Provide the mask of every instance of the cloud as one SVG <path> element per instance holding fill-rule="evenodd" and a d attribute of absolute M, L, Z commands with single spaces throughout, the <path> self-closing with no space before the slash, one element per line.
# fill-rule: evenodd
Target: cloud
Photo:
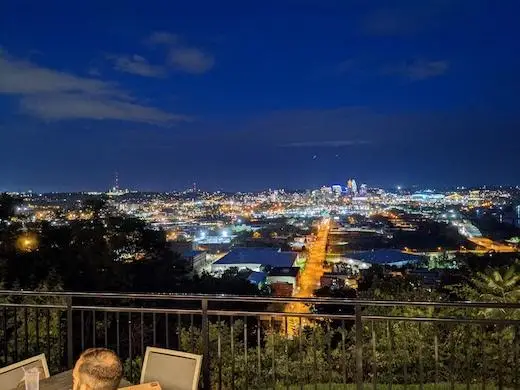
<path fill-rule="evenodd" d="M 315 141 L 305 142 L 297 142 L 289 143 L 281 145 L 283 147 L 293 147 L 297 148 L 304 147 L 302 148 L 309 147 L 329 147 L 334 148 L 339 147 L 361 145 L 366 145 L 371 143 L 365 140 L 335 140 L 333 141 L 319 141 L 313 142 Z"/>
<path fill-rule="evenodd" d="M 124 72 L 139 75 L 145 77 L 150 77 L 161 78 L 166 76 L 166 70 L 163 66 L 153 65 L 148 62 L 144 57 L 135 54 L 132 56 L 110 56 L 109 58 L 114 61 L 114 69 Z"/>
<path fill-rule="evenodd" d="M 193 74 L 202 74 L 210 70 L 215 65 L 215 60 L 213 56 L 202 49 L 183 43 L 178 35 L 162 31 L 151 33 L 151 35 L 144 41 L 153 46 L 161 45 L 167 47 L 167 53 L 166 64 L 173 69 Z"/>
<path fill-rule="evenodd" d="M 360 29 L 363 34 L 379 36 L 403 36 L 416 34 L 438 26 L 438 21 L 443 12 L 454 5 L 446 0 L 425 0 L 417 1 L 413 0 L 394 3 L 397 6 L 375 9 L 364 16 L 360 22 Z"/>
<path fill-rule="evenodd" d="M 51 95 L 38 95 L 22 98 L 21 102 L 21 106 L 24 111 L 34 116 L 47 120 L 81 119 L 110 120 L 121 120 L 154 124 L 161 124 L 185 121 L 190 120 L 186 116 L 170 114 L 156 108 L 143 106 L 135 103 L 94 97 L 87 98 L 83 95 L 67 94 L 53 94 Z"/>
<path fill-rule="evenodd" d="M 29 62 L 15 59 L 8 57 L 0 57 L 0 93 L 9 94 L 33 94 L 55 92 L 79 92 L 100 95 L 112 95 L 121 93 L 112 84 L 99 80 L 79 77 L 74 75 L 41 67 Z"/>
<path fill-rule="evenodd" d="M 87 70 L 87 74 L 94 77 L 98 77 L 101 76 L 101 73 L 99 69 L 95 67 L 91 67 Z"/>
<path fill-rule="evenodd" d="M 398 74 L 403 76 L 411 81 L 418 81 L 443 75 L 449 70 L 449 62 L 445 60 L 439 60 L 431 61 L 422 59 L 418 59 L 396 66 L 389 67 L 383 70 L 383 73 L 390 74 Z"/>
<path fill-rule="evenodd" d="M 176 47 L 172 47 L 170 51 L 168 60 L 170 65 L 179 70 L 194 74 L 201 74 L 211 69 L 214 65 L 214 58 L 210 55 L 196 48 Z"/>
<path fill-rule="evenodd" d="M 172 114 L 156 108 L 142 105 L 126 91 L 120 88 L 115 84 L 97 79 L 81 77 L 68 73 L 42 67 L 30 62 L 24 61 L 8 56 L 2 56 L 0 60 L 0 94 L 12 95 L 20 97 L 20 105 L 23 112 L 38 118 L 48 120 L 81 119 L 92 119 L 97 120 L 108 119 L 168 125 L 188 120 L 185 116 Z"/>
<path fill-rule="evenodd" d="M 160 31 L 156 31 L 151 34 L 145 41 L 147 43 L 151 45 L 155 45 L 164 44 L 170 45 L 178 43 L 179 39 L 178 35 L 172 34 L 168 32 Z"/>

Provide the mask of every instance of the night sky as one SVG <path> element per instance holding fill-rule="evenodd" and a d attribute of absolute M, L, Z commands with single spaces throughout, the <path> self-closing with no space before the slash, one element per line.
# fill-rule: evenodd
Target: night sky
<path fill-rule="evenodd" d="M 446 0 L 374 1 L 370 0 L 182 1 L 64 1 L 1 0 L 0 8 L 0 190 L 106 190 L 113 182 L 114 172 L 118 170 L 121 185 L 135 189 L 165 191 L 190 187 L 194 181 L 200 189 L 251 190 L 282 187 L 296 189 L 343 183 L 351 177 L 370 186 L 417 185 L 427 187 L 458 185 L 520 184 L 520 0 Z"/>

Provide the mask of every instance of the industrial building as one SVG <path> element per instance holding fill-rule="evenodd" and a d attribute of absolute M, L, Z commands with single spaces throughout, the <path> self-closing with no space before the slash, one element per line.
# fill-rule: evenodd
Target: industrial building
<path fill-rule="evenodd" d="M 271 248 L 253 248 L 245 247 L 232 249 L 230 252 L 220 259 L 213 263 L 211 269 L 214 274 L 221 274 L 225 271 L 231 268 L 237 268 L 240 270 L 248 269 L 252 271 L 257 271 L 262 272 L 268 268 L 281 267 L 292 267 L 297 258 L 297 253 L 293 252 L 283 252 L 279 250 Z"/>

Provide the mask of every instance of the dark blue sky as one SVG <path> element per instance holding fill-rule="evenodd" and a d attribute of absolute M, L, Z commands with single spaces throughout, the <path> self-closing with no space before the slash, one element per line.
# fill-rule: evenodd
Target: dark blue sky
<path fill-rule="evenodd" d="M 4 0 L 0 7 L 0 190 L 69 190 L 106 189 L 112 182 L 116 170 L 124 187 L 153 190 L 181 189 L 195 182 L 205 189 L 248 190 L 275 187 L 302 188 L 344 182 L 349 176 L 372 185 L 418 184 L 422 186 L 494 184 L 519 184 L 520 103 L 520 2 L 514 0 L 328 1 L 284 0 L 253 2 L 225 1 L 60 1 Z"/>

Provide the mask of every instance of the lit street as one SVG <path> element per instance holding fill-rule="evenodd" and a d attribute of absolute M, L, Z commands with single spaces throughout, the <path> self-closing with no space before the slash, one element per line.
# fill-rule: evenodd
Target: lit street
<path fill-rule="evenodd" d="M 323 263 L 326 257 L 326 248 L 330 226 L 330 219 L 327 218 L 322 220 L 319 226 L 315 241 L 310 246 L 308 250 L 308 257 L 305 267 L 300 275 L 298 292 L 293 296 L 300 298 L 309 298 L 313 296 L 313 291 L 319 287 L 320 279 L 324 272 Z M 309 313 L 309 306 L 302 303 L 291 303 L 286 305 L 285 310 L 286 313 Z M 297 329 L 299 322 L 298 317 L 292 317 L 288 319 L 288 332 L 292 333 Z"/>

